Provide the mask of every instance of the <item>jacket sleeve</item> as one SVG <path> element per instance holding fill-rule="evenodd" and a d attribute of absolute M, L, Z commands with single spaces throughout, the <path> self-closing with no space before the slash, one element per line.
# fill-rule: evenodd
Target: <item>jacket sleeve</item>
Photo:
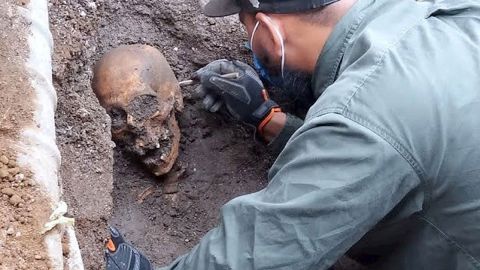
<path fill-rule="evenodd" d="M 420 180 L 408 162 L 388 143 L 370 130 L 338 114 L 333 113 L 315 117 L 306 122 L 293 136 L 273 166 L 269 175 L 270 181 L 267 187 L 259 192 L 235 198 L 222 207 L 219 227 L 212 230 L 187 254 L 179 258 L 165 269 L 180 270 L 188 270 L 199 269 L 204 270 L 237 269 L 241 270 L 262 269 L 327 269 L 369 230 L 397 205 L 408 192 L 420 184 Z"/>

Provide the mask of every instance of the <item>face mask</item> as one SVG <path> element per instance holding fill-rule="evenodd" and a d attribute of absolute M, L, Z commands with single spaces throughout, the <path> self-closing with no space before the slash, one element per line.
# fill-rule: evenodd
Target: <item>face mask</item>
<path fill-rule="evenodd" d="M 258 20 L 254 27 L 250 41 L 250 48 L 252 51 L 254 55 L 254 62 L 259 68 L 259 70 L 262 70 L 265 75 L 269 74 L 268 70 L 263 65 L 256 55 L 255 55 L 253 47 L 253 40 L 257 30 L 260 22 Z M 278 27 L 275 26 L 275 31 L 277 35 L 281 42 L 281 55 L 282 53 L 281 60 L 281 76 L 283 79 L 284 75 L 285 53 L 285 48 L 283 38 L 278 28 Z M 271 19 L 267 17 L 272 23 L 273 25 L 273 21 L 271 21 Z"/>
<path fill-rule="evenodd" d="M 276 33 L 281 41 L 281 49 L 282 53 L 281 66 L 281 73 L 277 75 L 270 73 L 268 69 L 264 66 L 259 58 L 255 54 L 252 49 L 254 36 L 259 25 L 259 22 L 257 22 L 252 33 L 252 36 L 250 40 L 250 48 L 253 53 L 253 64 L 258 73 L 261 78 L 272 86 L 282 89 L 283 93 L 287 95 L 289 99 L 301 106 L 309 107 L 314 99 L 311 89 L 311 82 L 312 76 L 302 72 L 289 70 L 284 68 L 285 58 L 285 50 L 283 38 L 277 27 L 276 29 Z"/>

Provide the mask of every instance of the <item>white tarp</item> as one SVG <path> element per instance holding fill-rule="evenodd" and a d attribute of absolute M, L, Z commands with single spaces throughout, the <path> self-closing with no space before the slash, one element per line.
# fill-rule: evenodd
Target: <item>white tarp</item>
<path fill-rule="evenodd" d="M 26 68 L 31 79 L 31 83 L 35 91 L 36 97 L 32 102 L 35 109 L 34 124 L 22 131 L 21 141 L 19 147 L 20 151 L 18 161 L 21 166 L 29 169 L 33 174 L 33 178 L 48 196 L 53 206 L 58 205 L 61 199 L 61 190 L 57 176 L 60 164 L 60 153 L 56 145 L 54 116 L 57 99 L 55 90 L 52 83 L 52 65 L 51 58 L 53 42 L 49 28 L 48 11 L 48 0 L 31 0 L 26 8 L 19 7 L 20 11 L 29 22 L 30 28 L 28 40 L 29 54 L 27 58 Z M 63 269 L 80 270 L 84 269 L 73 226 L 66 224 L 46 234 L 45 242 L 52 269 L 57 270 Z M 61 240 L 64 233 L 68 241 L 69 249 L 67 261 L 64 261 Z"/>

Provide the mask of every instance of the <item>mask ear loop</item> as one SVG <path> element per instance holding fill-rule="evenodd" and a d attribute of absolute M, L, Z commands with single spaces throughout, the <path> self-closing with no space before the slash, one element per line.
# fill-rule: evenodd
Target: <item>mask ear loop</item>
<path fill-rule="evenodd" d="M 256 24 L 254 27 L 253 32 L 252 30 L 252 35 L 250 39 L 250 48 L 253 53 L 253 39 L 256 32 L 258 28 L 260 22 L 258 20 Z"/>
<path fill-rule="evenodd" d="M 275 25 L 275 31 L 277 35 L 281 42 L 281 51 L 282 55 L 281 62 L 281 69 L 282 79 L 284 79 L 284 74 L 285 56 L 285 48 L 283 38 L 280 32 L 278 25 L 275 23 L 273 21 L 270 17 L 267 17 L 270 22 Z M 258 22 L 257 23 L 258 25 Z"/>

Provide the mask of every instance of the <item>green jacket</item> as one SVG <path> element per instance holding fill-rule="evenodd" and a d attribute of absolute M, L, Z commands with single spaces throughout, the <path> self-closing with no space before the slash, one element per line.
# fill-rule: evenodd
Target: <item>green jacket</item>
<path fill-rule="evenodd" d="M 319 58 L 313 84 L 318 100 L 310 109 L 304 123 L 293 135 L 271 169 L 268 186 L 259 192 L 235 198 L 222 207 L 219 227 L 212 230 L 187 254 L 179 258 L 166 269 L 184 270 L 257 269 L 326 269 L 346 252 L 369 265 L 368 269 L 480 269 L 480 0 L 453 0 L 416 2 L 412 0 L 359 0 L 335 28 Z"/>

